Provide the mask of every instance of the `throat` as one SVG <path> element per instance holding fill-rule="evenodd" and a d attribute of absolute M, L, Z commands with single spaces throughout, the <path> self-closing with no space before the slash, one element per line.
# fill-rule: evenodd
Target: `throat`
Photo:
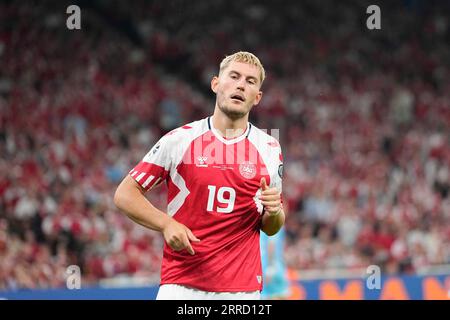
<path fill-rule="evenodd" d="M 246 130 L 242 129 L 238 128 L 240 129 L 226 129 L 225 135 L 224 136 L 223 132 L 220 132 L 224 139 L 229 140 L 231 140 L 239 137 L 243 135 L 243 133 L 244 135 Z"/>
<path fill-rule="evenodd" d="M 238 126 L 231 124 L 222 124 L 217 125 L 214 121 L 213 116 L 211 119 L 211 124 L 213 129 L 223 138 L 227 140 L 231 140 L 240 137 L 246 133 L 248 129 L 248 122 Z"/>
<path fill-rule="evenodd" d="M 222 113 L 217 115 L 217 108 L 211 118 L 210 116 L 210 121 L 212 129 L 217 132 L 220 136 L 227 140 L 235 139 L 245 134 L 248 129 L 249 125 L 247 117 L 243 117 L 239 119 L 232 119 L 226 116 Z"/>

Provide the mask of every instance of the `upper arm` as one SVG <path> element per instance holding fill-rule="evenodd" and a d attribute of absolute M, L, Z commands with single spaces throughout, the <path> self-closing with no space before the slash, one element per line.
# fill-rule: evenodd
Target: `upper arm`
<path fill-rule="evenodd" d="M 156 143 L 144 157 L 129 173 L 128 177 L 139 185 L 140 189 L 145 192 L 160 184 L 162 181 L 166 180 L 170 173 L 170 169 L 172 165 L 173 144 L 168 136 L 164 136 Z"/>
<path fill-rule="evenodd" d="M 167 136 L 164 136 L 157 142 L 143 158 L 124 178 L 119 185 L 114 196 L 114 202 L 119 208 L 124 203 L 137 194 L 136 191 L 143 195 L 148 191 L 163 181 L 168 177 L 171 165 L 171 161 L 170 152 L 171 144 Z"/>
<path fill-rule="evenodd" d="M 138 194 L 144 195 L 145 191 L 128 173 L 121 182 L 117 188 L 114 195 L 114 204 L 119 208 L 123 209 L 126 205 L 127 201 L 133 198 L 133 195 L 140 195 Z"/>
<path fill-rule="evenodd" d="M 131 190 L 136 189 L 140 191 L 143 194 L 147 191 L 138 183 L 128 174 L 127 174 L 122 181 L 119 186 L 118 189 L 125 190 Z"/>

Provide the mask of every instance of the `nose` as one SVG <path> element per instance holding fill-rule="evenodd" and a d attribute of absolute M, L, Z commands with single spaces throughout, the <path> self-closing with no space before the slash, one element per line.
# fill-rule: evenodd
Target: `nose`
<path fill-rule="evenodd" d="M 237 89 L 241 91 L 245 91 L 245 81 L 247 80 L 243 79 L 240 79 L 237 84 Z"/>

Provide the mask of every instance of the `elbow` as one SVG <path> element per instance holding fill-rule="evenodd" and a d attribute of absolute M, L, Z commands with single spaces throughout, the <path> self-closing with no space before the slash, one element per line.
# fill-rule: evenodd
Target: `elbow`
<path fill-rule="evenodd" d="M 268 236 L 272 236 L 276 234 L 280 229 L 281 228 L 276 229 L 272 228 L 272 229 L 265 228 L 267 229 L 262 229 L 263 232 Z"/>
<path fill-rule="evenodd" d="M 120 187 L 120 186 L 116 189 L 113 200 L 114 204 L 118 209 L 123 210 L 124 206 L 125 199 L 124 198 L 123 192 L 121 192 Z"/>
<path fill-rule="evenodd" d="M 269 219 L 265 214 L 263 217 L 262 225 L 261 229 L 266 235 L 271 236 L 275 235 L 283 226 L 285 222 L 285 216 L 283 210 L 281 214 L 274 219 Z"/>
<path fill-rule="evenodd" d="M 263 230 L 263 231 L 266 235 L 270 237 L 271 236 L 275 235 L 276 233 L 277 232 Z"/>
<path fill-rule="evenodd" d="M 265 224 L 267 225 L 262 225 L 264 226 L 260 229 L 268 236 L 272 236 L 274 235 L 281 229 L 282 225 L 274 224 Z"/>

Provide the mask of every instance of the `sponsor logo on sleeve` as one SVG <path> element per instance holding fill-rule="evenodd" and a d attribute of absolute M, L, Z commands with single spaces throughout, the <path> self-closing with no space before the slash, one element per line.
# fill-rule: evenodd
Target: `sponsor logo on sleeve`
<path fill-rule="evenodd" d="M 160 144 L 158 144 L 151 150 L 153 151 L 151 151 L 153 155 L 157 152 L 158 152 L 158 151 L 160 148 Z"/>
<path fill-rule="evenodd" d="M 283 175 L 283 163 L 281 163 L 278 168 L 278 174 L 281 179 Z"/>

